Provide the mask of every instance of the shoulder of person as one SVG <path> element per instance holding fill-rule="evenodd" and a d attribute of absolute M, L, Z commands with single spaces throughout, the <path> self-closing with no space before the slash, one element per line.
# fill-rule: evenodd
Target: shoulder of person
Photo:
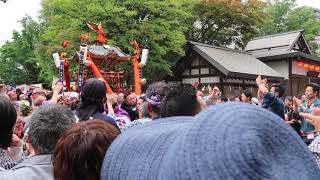
<path fill-rule="evenodd" d="M 263 96 L 263 107 L 268 107 L 273 105 L 278 102 L 280 103 L 280 101 L 282 101 L 271 93 L 269 92 Z"/>
<path fill-rule="evenodd" d="M 108 115 L 104 114 L 100 112 L 95 112 L 91 117 L 91 119 L 99 119 L 112 124 L 116 126 L 117 126 L 116 121 L 114 118 Z"/>
<path fill-rule="evenodd" d="M 26 180 L 37 179 L 44 179 L 53 180 L 52 168 L 51 155 L 42 155 L 40 156 L 34 156 L 27 159 L 12 168 L 12 169 L 8 170 L 0 171 L 0 179 L 13 180 L 18 180 L 22 179 Z"/>
<path fill-rule="evenodd" d="M 98 111 L 94 112 L 96 113 L 93 113 L 91 117 L 94 119 L 103 119 L 101 120 L 110 119 L 114 119 L 112 117 L 106 114 L 102 113 Z"/>
<path fill-rule="evenodd" d="M 320 107 L 320 99 L 316 99 L 314 102 L 314 106 Z"/>
<path fill-rule="evenodd" d="M 320 142 L 320 135 L 316 136 L 315 138 L 308 147 L 311 152 L 320 154 L 320 144 L 319 146 Z"/>
<path fill-rule="evenodd" d="M 270 99 L 268 98 L 275 98 L 275 96 L 270 92 L 266 93 L 263 97 L 264 99 L 266 98 Z"/>
<path fill-rule="evenodd" d="M 122 110 L 123 109 L 128 107 L 128 106 L 124 101 L 121 105 Z"/>
<path fill-rule="evenodd" d="M 279 103 L 279 105 L 280 103 L 282 107 L 283 106 L 284 108 L 285 104 L 284 106 L 284 102 L 281 98 L 277 98 L 277 99 Z"/>

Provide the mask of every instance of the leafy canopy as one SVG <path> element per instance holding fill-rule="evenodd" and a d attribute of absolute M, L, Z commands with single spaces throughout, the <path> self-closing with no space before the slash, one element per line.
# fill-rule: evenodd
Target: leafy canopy
<path fill-rule="evenodd" d="M 264 24 L 260 27 L 260 34 L 265 35 L 283 32 L 296 30 L 303 29 L 305 30 L 305 37 L 308 43 L 311 47 L 312 51 L 317 51 L 316 47 L 314 43 L 315 37 L 320 35 L 320 19 L 318 18 L 314 9 L 306 6 L 301 7 L 297 7 L 296 0 L 277 0 L 273 3 L 269 2 L 269 3 L 265 10 L 268 15 L 264 20 Z"/>
<path fill-rule="evenodd" d="M 150 49 L 150 56 L 147 67 L 145 69 L 144 76 L 151 80 L 159 80 L 165 75 L 171 72 L 171 66 L 175 63 L 176 59 L 184 54 L 183 47 L 186 41 L 184 33 L 187 29 L 185 21 L 192 16 L 190 10 L 193 1 L 189 0 L 163 0 L 159 1 L 151 0 L 138 1 L 134 0 L 84 0 L 80 1 L 76 0 L 44 0 L 42 15 L 47 24 L 47 29 L 43 36 L 43 40 L 48 44 L 42 49 L 52 50 L 57 49 L 61 42 L 65 40 L 71 41 L 73 45 L 68 50 L 70 55 L 77 49 L 80 33 L 89 32 L 92 42 L 96 36 L 85 25 L 84 21 L 97 22 L 101 22 L 107 33 L 106 36 L 109 40 L 109 44 L 118 46 L 129 54 L 133 54 L 133 50 L 129 43 L 132 40 L 139 42 L 141 47 L 146 47 Z M 132 74 L 132 65 L 129 63 L 122 67 L 129 71 L 128 74 Z"/>
<path fill-rule="evenodd" d="M 258 0 L 238 1 L 230 0 L 203 0 L 196 4 L 193 10 L 195 15 L 187 35 L 190 40 L 221 46 L 226 46 L 234 43 L 236 47 L 243 48 L 245 44 L 257 34 L 257 28 L 261 23 L 266 14 L 263 11 L 265 3 Z"/>
<path fill-rule="evenodd" d="M 43 30 L 42 26 L 27 16 L 20 21 L 22 28 L 21 32 L 13 31 L 13 37 L 11 42 L 7 41 L 0 49 L 0 76 L 2 83 L 11 84 L 22 84 L 27 82 L 30 83 L 36 83 L 38 79 L 39 68 L 36 59 L 36 54 L 35 50 L 37 42 L 40 38 L 40 36 Z"/>

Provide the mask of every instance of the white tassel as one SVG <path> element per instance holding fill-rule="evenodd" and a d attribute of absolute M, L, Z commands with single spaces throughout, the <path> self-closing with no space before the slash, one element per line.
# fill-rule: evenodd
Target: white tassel
<path fill-rule="evenodd" d="M 56 52 L 52 54 L 52 56 L 54 60 L 55 65 L 58 69 L 60 66 L 60 61 L 61 61 L 58 52 L 57 54 Z"/>
<path fill-rule="evenodd" d="M 148 57 L 149 51 L 148 49 L 143 49 L 142 51 L 141 60 L 139 64 L 140 69 L 141 68 L 146 65 Z"/>

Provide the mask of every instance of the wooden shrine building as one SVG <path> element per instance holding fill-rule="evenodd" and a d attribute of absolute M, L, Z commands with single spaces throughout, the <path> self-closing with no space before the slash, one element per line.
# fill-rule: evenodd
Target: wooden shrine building
<path fill-rule="evenodd" d="M 258 59 L 266 64 L 282 75 L 284 79 L 283 83 L 287 91 L 286 95 L 301 95 L 304 91 L 307 84 L 311 82 L 320 83 L 319 73 L 320 71 L 320 58 L 312 55 L 309 47 L 304 37 L 304 30 L 297 30 L 299 31 L 294 31 L 256 38 L 249 42 L 244 50 L 254 55 Z"/>
<path fill-rule="evenodd" d="M 188 42 L 187 47 L 186 56 L 180 59 L 176 64 L 174 68 L 174 74 L 175 80 L 185 83 L 191 83 L 198 82 L 202 85 L 218 85 L 226 96 L 232 96 L 236 92 L 248 88 L 252 90 L 254 94 L 257 90 L 255 80 L 258 75 L 261 75 L 271 83 L 280 83 L 285 86 L 287 95 L 301 95 L 307 83 L 312 82 L 320 83 L 319 73 L 320 71 L 320 58 L 312 55 L 303 34 L 303 30 L 277 34 L 256 38 L 248 43 L 244 51 L 237 50 L 193 42 Z"/>

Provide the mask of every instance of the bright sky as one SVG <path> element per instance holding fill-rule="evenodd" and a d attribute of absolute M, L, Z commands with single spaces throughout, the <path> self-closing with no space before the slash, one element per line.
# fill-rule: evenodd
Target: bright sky
<path fill-rule="evenodd" d="M 12 35 L 12 30 L 17 30 L 17 31 L 21 30 L 21 27 L 18 21 L 25 15 L 27 14 L 36 19 L 38 15 L 38 13 L 41 7 L 40 2 L 41 4 L 41 0 L 9 0 L 5 3 L 4 3 L 0 0 L 0 46 L 4 44 L 6 40 L 10 40 Z M 300 6 L 304 5 L 314 7 L 320 9 L 320 0 L 297 0 L 297 1 L 299 5 Z"/>
<path fill-rule="evenodd" d="M 41 4 L 40 6 L 41 0 L 9 0 L 5 3 L 4 3 L 0 0 L 0 46 L 4 44 L 6 40 L 10 40 L 12 35 L 12 30 L 17 30 L 17 31 L 21 30 L 21 27 L 18 21 L 20 20 L 27 14 L 36 19 L 38 15 L 38 11 L 40 10 Z"/>
<path fill-rule="evenodd" d="M 308 6 L 320 9 L 320 0 L 297 0 L 298 5 L 301 6 L 305 6 L 303 5 Z"/>

